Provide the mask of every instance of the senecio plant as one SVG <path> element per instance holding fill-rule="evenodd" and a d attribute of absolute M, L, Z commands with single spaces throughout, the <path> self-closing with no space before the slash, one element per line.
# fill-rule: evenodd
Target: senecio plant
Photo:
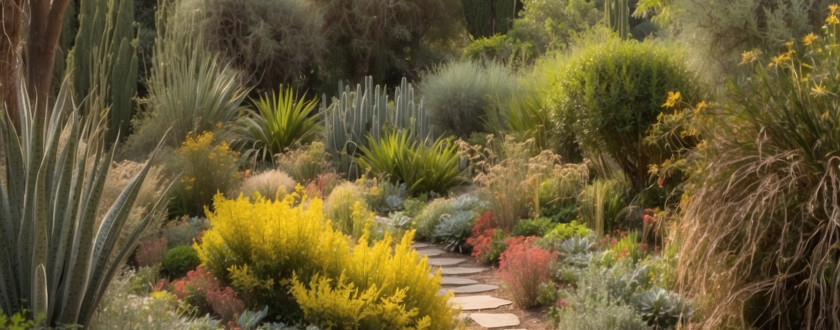
<path fill-rule="evenodd" d="M 96 211 L 114 152 L 106 149 L 103 137 L 107 120 L 94 113 L 83 117 L 72 102 L 66 81 L 59 92 L 51 112 L 43 121 L 35 115 L 36 105 L 29 102 L 25 88 L 20 84 L 18 109 L 20 121 L 19 133 L 5 111 L 0 111 L 0 134 L 5 152 L 5 179 L 0 188 L 0 311 L 12 313 L 26 309 L 43 318 L 48 326 L 59 324 L 76 324 L 87 325 L 109 283 L 150 222 L 151 211 L 136 228 L 124 228 L 131 233 L 121 244 L 117 243 L 149 168 L 148 162 L 124 189 L 101 221 L 96 220 Z M 159 199 L 154 207 L 162 205 Z"/>

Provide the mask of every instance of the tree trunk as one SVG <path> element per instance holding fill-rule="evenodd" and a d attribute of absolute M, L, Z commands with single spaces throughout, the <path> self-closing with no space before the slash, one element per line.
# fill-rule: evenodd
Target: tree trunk
<path fill-rule="evenodd" d="M 29 97 L 34 100 L 38 100 L 37 115 L 41 121 L 45 122 L 51 89 L 53 70 L 57 48 L 62 26 L 63 14 L 70 0 L 30 0 L 28 9 L 24 0 L 2 0 L 2 11 L 0 15 L 2 22 L 2 35 L 0 35 L 0 96 L 5 104 L 7 112 L 15 124 L 19 128 L 19 118 L 17 118 L 17 105 L 18 97 Z M 29 23 L 24 52 L 21 57 L 21 35 L 23 28 L 23 17 L 25 12 L 29 14 Z M 17 89 L 21 78 L 26 80 L 29 91 L 29 96 L 18 95 Z"/>
<path fill-rule="evenodd" d="M 13 123 L 17 124 L 19 121 L 17 117 L 17 89 L 21 73 L 19 52 L 20 48 L 23 11 L 23 0 L 2 0 L 2 7 L 0 7 L 0 22 L 1 26 L 0 37 L 0 102 L 4 103 L 0 108 L 5 108 Z"/>
<path fill-rule="evenodd" d="M 54 67 L 59 38 L 61 33 L 63 14 L 69 0 L 30 0 L 30 25 L 27 39 L 26 62 L 28 73 L 28 85 L 30 96 L 37 101 L 38 106 L 36 110 L 39 119 L 43 122 L 47 118 L 46 110 L 48 106 Z"/>

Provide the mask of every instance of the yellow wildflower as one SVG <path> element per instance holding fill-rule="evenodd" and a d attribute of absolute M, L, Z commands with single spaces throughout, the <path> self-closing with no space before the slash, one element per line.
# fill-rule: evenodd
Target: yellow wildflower
<path fill-rule="evenodd" d="M 828 6 L 828 7 L 832 15 L 838 12 L 839 9 L 840 11 L 840 6 L 837 5 L 839 4 L 832 4 Z"/>
<path fill-rule="evenodd" d="M 811 45 L 812 43 L 818 39 L 818 37 L 812 33 L 809 33 L 809 34 L 802 38 L 802 43 L 807 46 Z"/>
<path fill-rule="evenodd" d="M 701 101 L 701 102 L 697 104 L 694 110 L 695 113 L 699 113 L 701 110 L 707 106 L 707 104 L 705 101 Z"/>
<path fill-rule="evenodd" d="M 782 66 L 791 61 L 791 57 L 794 52 L 793 50 L 790 50 L 786 52 L 772 58 L 771 57 L 772 63 L 768 66 Z"/>
<path fill-rule="evenodd" d="M 839 23 L 840 23 L 840 19 L 838 19 L 834 14 L 830 15 L 826 18 L 825 22 L 830 25 L 835 25 Z"/>
<path fill-rule="evenodd" d="M 811 96 L 816 97 L 822 96 L 826 95 L 826 87 L 823 85 L 818 85 L 811 89 Z"/>
<path fill-rule="evenodd" d="M 751 63 L 757 60 L 758 55 L 760 54 L 760 50 L 750 50 L 752 51 L 748 51 L 741 54 L 743 60 L 739 63 L 741 64 L 746 64 Z"/>
<path fill-rule="evenodd" d="M 675 92 L 669 91 L 668 93 L 668 97 L 666 101 L 662 106 L 663 107 L 674 107 L 679 100 L 681 96 L 679 91 Z"/>

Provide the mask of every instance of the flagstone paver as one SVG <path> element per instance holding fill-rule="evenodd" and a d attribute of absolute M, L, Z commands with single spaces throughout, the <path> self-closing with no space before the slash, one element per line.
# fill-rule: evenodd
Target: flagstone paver
<path fill-rule="evenodd" d="M 506 305 L 512 304 L 512 301 L 497 298 L 487 295 L 476 295 L 474 296 L 457 296 L 450 299 L 449 301 L 456 307 L 460 306 L 465 311 L 470 311 L 490 309 L 494 309 Z"/>
<path fill-rule="evenodd" d="M 495 285 L 483 284 L 476 284 L 472 285 L 462 286 L 457 287 L 447 288 L 457 294 L 460 293 L 479 293 L 483 292 L 492 291 L 498 289 L 499 287 Z"/>
<path fill-rule="evenodd" d="M 441 285 L 446 286 L 451 286 L 455 285 L 459 286 L 462 285 L 466 285 L 479 284 L 479 282 L 471 279 L 456 277 L 451 277 L 443 276 L 442 279 Z"/>
<path fill-rule="evenodd" d="M 469 316 L 480 325 L 486 328 L 496 328 L 503 327 L 516 326 L 520 324 L 520 322 L 517 316 L 513 314 L 509 313 L 501 313 L 497 314 L 487 313 L 473 313 Z"/>
<path fill-rule="evenodd" d="M 445 251 L 439 249 L 431 248 L 427 248 L 425 249 L 418 249 L 417 252 L 422 256 L 427 256 L 431 257 L 438 256 L 445 253 Z"/>
<path fill-rule="evenodd" d="M 483 272 L 488 270 L 490 268 L 478 267 L 441 267 L 441 275 L 462 275 L 475 274 Z"/>
<path fill-rule="evenodd" d="M 427 243 L 417 242 L 416 242 L 411 245 L 414 249 L 419 249 L 424 248 L 431 247 L 431 245 Z"/>
<path fill-rule="evenodd" d="M 462 263 L 466 261 L 466 259 L 462 258 L 429 258 L 427 261 L 428 264 L 432 266 L 453 266 Z"/>

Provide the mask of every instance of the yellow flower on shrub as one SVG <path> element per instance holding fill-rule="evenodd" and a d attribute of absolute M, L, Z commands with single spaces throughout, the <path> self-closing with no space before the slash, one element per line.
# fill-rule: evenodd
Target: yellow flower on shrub
<path fill-rule="evenodd" d="M 436 296 L 441 281 L 440 274 L 430 277 L 430 268 L 410 245 L 413 239 L 413 232 L 408 233 L 394 249 L 391 236 L 372 244 L 368 242 L 369 235 L 365 232 L 352 251 L 344 234 L 334 228 L 324 217 L 321 200 L 316 198 L 309 199 L 301 188 L 281 201 L 273 202 L 260 197 L 252 202 L 244 198 L 229 200 L 220 195 L 215 196 L 214 210 L 208 217 L 213 227 L 204 234 L 201 244 L 195 247 L 206 269 L 258 305 L 269 305 L 270 318 L 280 315 L 294 322 L 305 315 L 308 322 L 318 325 L 346 328 L 366 328 L 366 325 L 375 324 L 437 329 L 451 329 L 456 325 L 455 312 L 447 306 L 448 296 Z M 359 217 L 366 217 L 370 214 L 357 206 L 354 213 Z M 361 305 L 363 312 L 356 312 Z"/>
<path fill-rule="evenodd" d="M 679 91 L 676 92 L 668 91 L 668 96 L 666 102 L 661 106 L 664 107 L 669 108 L 674 107 L 681 97 L 681 95 Z"/>
<path fill-rule="evenodd" d="M 176 199 L 182 204 L 183 212 L 195 215 L 201 214 L 205 206 L 211 203 L 214 195 L 218 192 L 229 192 L 238 184 L 240 176 L 237 163 L 238 153 L 232 151 L 224 141 L 216 144 L 213 132 L 205 132 L 199 135 L 190 133 L 180 148 L 175 151 L 178 170 L 184 171 L 180 181 L 181 185 L 176 191 Z"/>

